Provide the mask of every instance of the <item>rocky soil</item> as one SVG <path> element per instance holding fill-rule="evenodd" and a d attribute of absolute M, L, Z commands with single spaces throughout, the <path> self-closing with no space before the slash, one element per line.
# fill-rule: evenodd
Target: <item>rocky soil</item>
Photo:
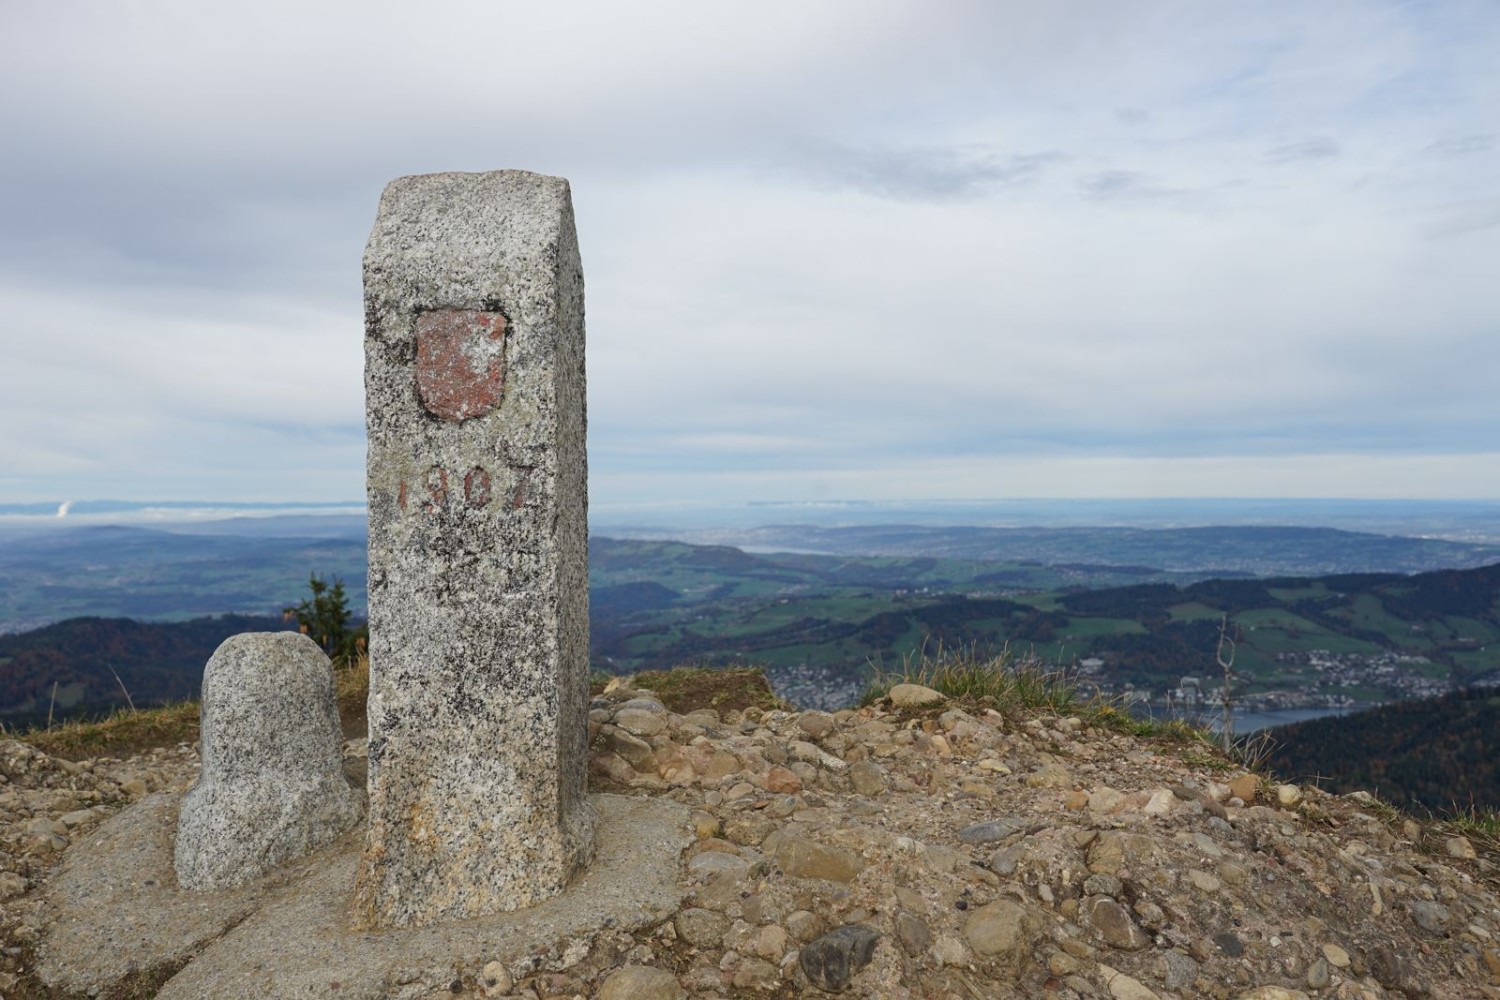
<path fill-rule="evenodd" d="M 191 745 L 154 749 L 125 760 L 106 757 L 76 762 L 52 757 L 20 741 L 0 739 L 0 999 L 13 997 L 25 976 L 27 960 L 41 927 L 37 889 L 44 885 L 60 863 L 64 850 L 118 810 L 197 771 L 197 749 Z"/>
<path fill-rule="evenodd" d="M 1153 744 L 1069 718 L 1015 718 L 938 703 L 923 689 L 897 688 L 896 702 L 840 713 L 745 710 L 670 712 L 649 692 L 620 684 L 592 704 L 593 788 L 674 799 L 691 807 L 694 842 L 680 860 L 685 903 L 638 934 L 603 932 L 519 964 L 425 971 L 423 997 L 604 998 L 608 1000 L 667 1000 L 741 997 L 1052 998 L 1500 998 L 1500 864 L 1484 845 L 1404 819 L 1364 793 L 1334 798 L 1308 786 L 1276 785 L 1234 767 L 1199 744 Z M 5 952 L 0 997 L 46 997 L 27 969 L 32 944 L 46 927 L 35 897 L 62 853 L 99 819 L 155 788 L 184 783 L 197 763 L 186 745 L 126 761 L 61 762 L 15 742 L 0 743 L 0 894 Z"/>

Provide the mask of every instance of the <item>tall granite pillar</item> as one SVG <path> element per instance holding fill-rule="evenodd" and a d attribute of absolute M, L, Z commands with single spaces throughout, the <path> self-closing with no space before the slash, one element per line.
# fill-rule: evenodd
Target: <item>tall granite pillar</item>
<path fill-rule="evenodd" d="M 568 184 L 562 179 L 517 171 L 401 177 L 386 187 L 364 257 L 371 682 L 369 700 L 369 835 L 355 894 L 365 922 L 377 926 L 421 924 L 525 907 L 559 891 L 593 853 L 593 816 L 585 794 L 588 690 L 587 549 L 583 282 Z"/>

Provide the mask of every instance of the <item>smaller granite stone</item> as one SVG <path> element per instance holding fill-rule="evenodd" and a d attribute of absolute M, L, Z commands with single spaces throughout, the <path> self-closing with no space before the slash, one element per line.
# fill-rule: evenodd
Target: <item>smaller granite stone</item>
<path fill-rule="evenodd" d="M 11 872 L 0 871 L 0 901 L 6 900 L 22 894 L 30 887 L 30 883 L 24 876 Z"/>
<path fill-rule="evenodd" d="M 1070 787 L 1073 783 L 1072 773 L 1063 765 L 1054 761 L 1046 763 L 1025 776 L 1024 782 L 1027 787 L 1034 788 L 1055 788 L 1064 789 Z"/>
<path fill-rule="evenodd" d="M 751 951 L 759 957 L 768 961 L 780 961 L 786 953 L 790 936 L 785 929 L 775 924 L 769 924 L 760 928 L 751 944 Z"/>
<path fill-rule="evenodd" d="M 1404 989 L 1405 971 L 1403 960 L 1392 947 L 1380 945 L 1370 949 L 1366 956 L 1370 970 L 1377 982 L 1388 989 Z"/>
<path fill-rule="evenodd" d="M 1222 887 L 1220 879 L 1211 874 L 1193 868 L 1188 873 L 1189 881 L 1199 890 L 1210 894 L 1219 892 Z"/>
<path fill-rule="evenodd" d="M 986 867 L 998 875 L 1007 876 L 1015 872 L 1023 852 L 1018 844 L 996 850 L 986 862 Z"/>
<path fill-rule="evenodd" d="M 739 991 L 753 990 L 757 991 L 771 989 L 780 979 L 778 967 L 763 959 L 750 957 L 742 959 L 732 975 L 731 982 Z"/>
<path fill-rule="evenodd" d="M 861 925 L 844 925 L 807 944 L 799 951 L 798 964 L 811 983 L 821 989 L 831 992 L 839 992 L 847 987 L 852 977 L 871 962 L 879 935 L 874 929 Z"/>
<path fill-rule="evenodd" d="M 743 858 L 726 852 L 709 850 L 696 855 L 688 862 L 687 868 L 689 873 L 701 879 L 723 872 L 729 873 L 738 878 L 749 873 L 750 863 Z"/>
<path fill-rule="evenodd" d="M 642 737 L 656 735 L 665 728 L 666 722 L 663 715 L 644 708 L 624 708 L 616 713 L 614 720 L 616 726 L 635 736 Z"/>
<path fill-rule="evenodd" d="M 202 773 L 182 801 L 175 845 L 175 868 L 182 887 L 197 890 L 221 889 L 241 884 L 334 840 L 360 819 L 360 803 L 343 774 L 343 741 L 335 699 L 332 666 L 327 656 L 308 636 L 298 633 L 240 633 L 221 644 L 205 667 L 201 701 Z"/>
<path fill-rule="evenodd" d="M 1192 957 L 1177 950 L 1170 950 L 1162 954 L 1162 963 L 1164 967 L 1163 980 L 1166 987 L 1171 990 L 1182 990 L 1190 986 L 1200 974 L 1200 966 Z"/>

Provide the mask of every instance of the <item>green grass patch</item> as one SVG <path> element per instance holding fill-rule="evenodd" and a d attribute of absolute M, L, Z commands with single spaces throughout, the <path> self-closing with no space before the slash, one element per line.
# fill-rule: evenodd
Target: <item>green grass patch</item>
<path fill-rule="evenodd" d="M 1074 713 L 1080 706 L 1078 692 L 1067 672 L 1032 656 L 1016 656 L 1007 649 L 992 657 L 975 656 L 971 651 L 940 651 L 908 657 L 899 670 L 887 672 L 878 667 L 861 701 L 861 705 L 868 705 L 888 695 L 891 688 L 900 683 L 917 684 L 931 688 L 962 703 L 991 708 L 1003 713 L 1024 710 L 1045 710 L 1059 715 Z"/>
<path fill-rule="evenodd" d="M 10 735 L 56 757 L 75 760 L 104 756 L 121 757 L 154 748 L 194 742 L 199 738 L 200 704 L 194 700 L 135 710 L 122 708 L 100 718 L 75 720 Z M 363 730 L 369 678 L 368 658 L 360 657 L 352 666 L 335 670 L 335 695 L 346 734 Z"/>
<path fill-rule="evenodd" d="M 1295 588 L 1268 588 L 1267 592 L 1273 597 L 1280 601 L 1289 602 L 1306 599 L 1326 597 L 1330 594 L 1325 584 L 1318 583 L 1310 586 Z"/>
<path fill-rule="evenodd" d="M 1080 616 L 1071 618 L 1064 630 L 1069 639 L 1082 639 L 1105 635 L 1134 635 L 1147 634 L 1148 630 L 1139 622 L 1131 619 Z"/>
<path fill-rule="evenodd" d="M 1491 851 L 1500 851 L 1500 809 L 1490 808 L 1478 808 L 1471 806 L 1466 808 L 1458 808 L 1447 820 L 1452 826 L 1467 836 L 1485 842 Z"/>
<path fill-rule="evenodd" d="M 1217 622 L 1221 619 L 1223 612 L 1200 602 L 1188 602 L 1172 606 L 1169 610 L 1173 621 L 1187 621 L 1210 620 Z"/>
<path fill-rule="evenodd" d="M 71 721 L 43 729 L 36 729 L 17 734 L 17 738 L 53 756 L 74 760 L 104 756 L 122 757 L 155 747 L 168 746 L 197 740 L 199 732 L 199 706 L 197 702 L 181 702 L 174 704 L 135 711 L 123 708 L 103 718 Z"/>
<path fill-rule="evenodd" d="M 1496 641 L 1500 636 L 1495 628 L 1486 623 L 1471 618 L 1452 616 L 1448 616 L 1444 620 L 1449 626 L 1455 639 L 1465 639 L 1481 644 L 1486 644 Z"/>
<path fill-rule="evenodd" d="M 1286 609 L 1262 608 L 1243 612 L 1234 616 L 1234 622 L 1242 627 L 1247 631 L 1271 628 L 1311 633 L 1322 633 L 1326 630 L 1309 620 Z"/>

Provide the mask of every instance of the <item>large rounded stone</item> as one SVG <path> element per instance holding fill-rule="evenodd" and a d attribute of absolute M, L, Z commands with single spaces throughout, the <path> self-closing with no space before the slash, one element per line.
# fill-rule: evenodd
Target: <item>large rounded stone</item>
<path fill-rule="evenodd" d="M 206 890 L 238 885 L 337 838 L 360 819 L 360 803 L 343 775 L 341 731 L 335 702 L 332 667 L 325 653 L 308 637 L 298 633 L 246 633 L 230 637 L 216 650 L 205 668 L 201 704 L 202 773 L 182 802 L 175 846 L 175 869 L 184 888 Z"/>

